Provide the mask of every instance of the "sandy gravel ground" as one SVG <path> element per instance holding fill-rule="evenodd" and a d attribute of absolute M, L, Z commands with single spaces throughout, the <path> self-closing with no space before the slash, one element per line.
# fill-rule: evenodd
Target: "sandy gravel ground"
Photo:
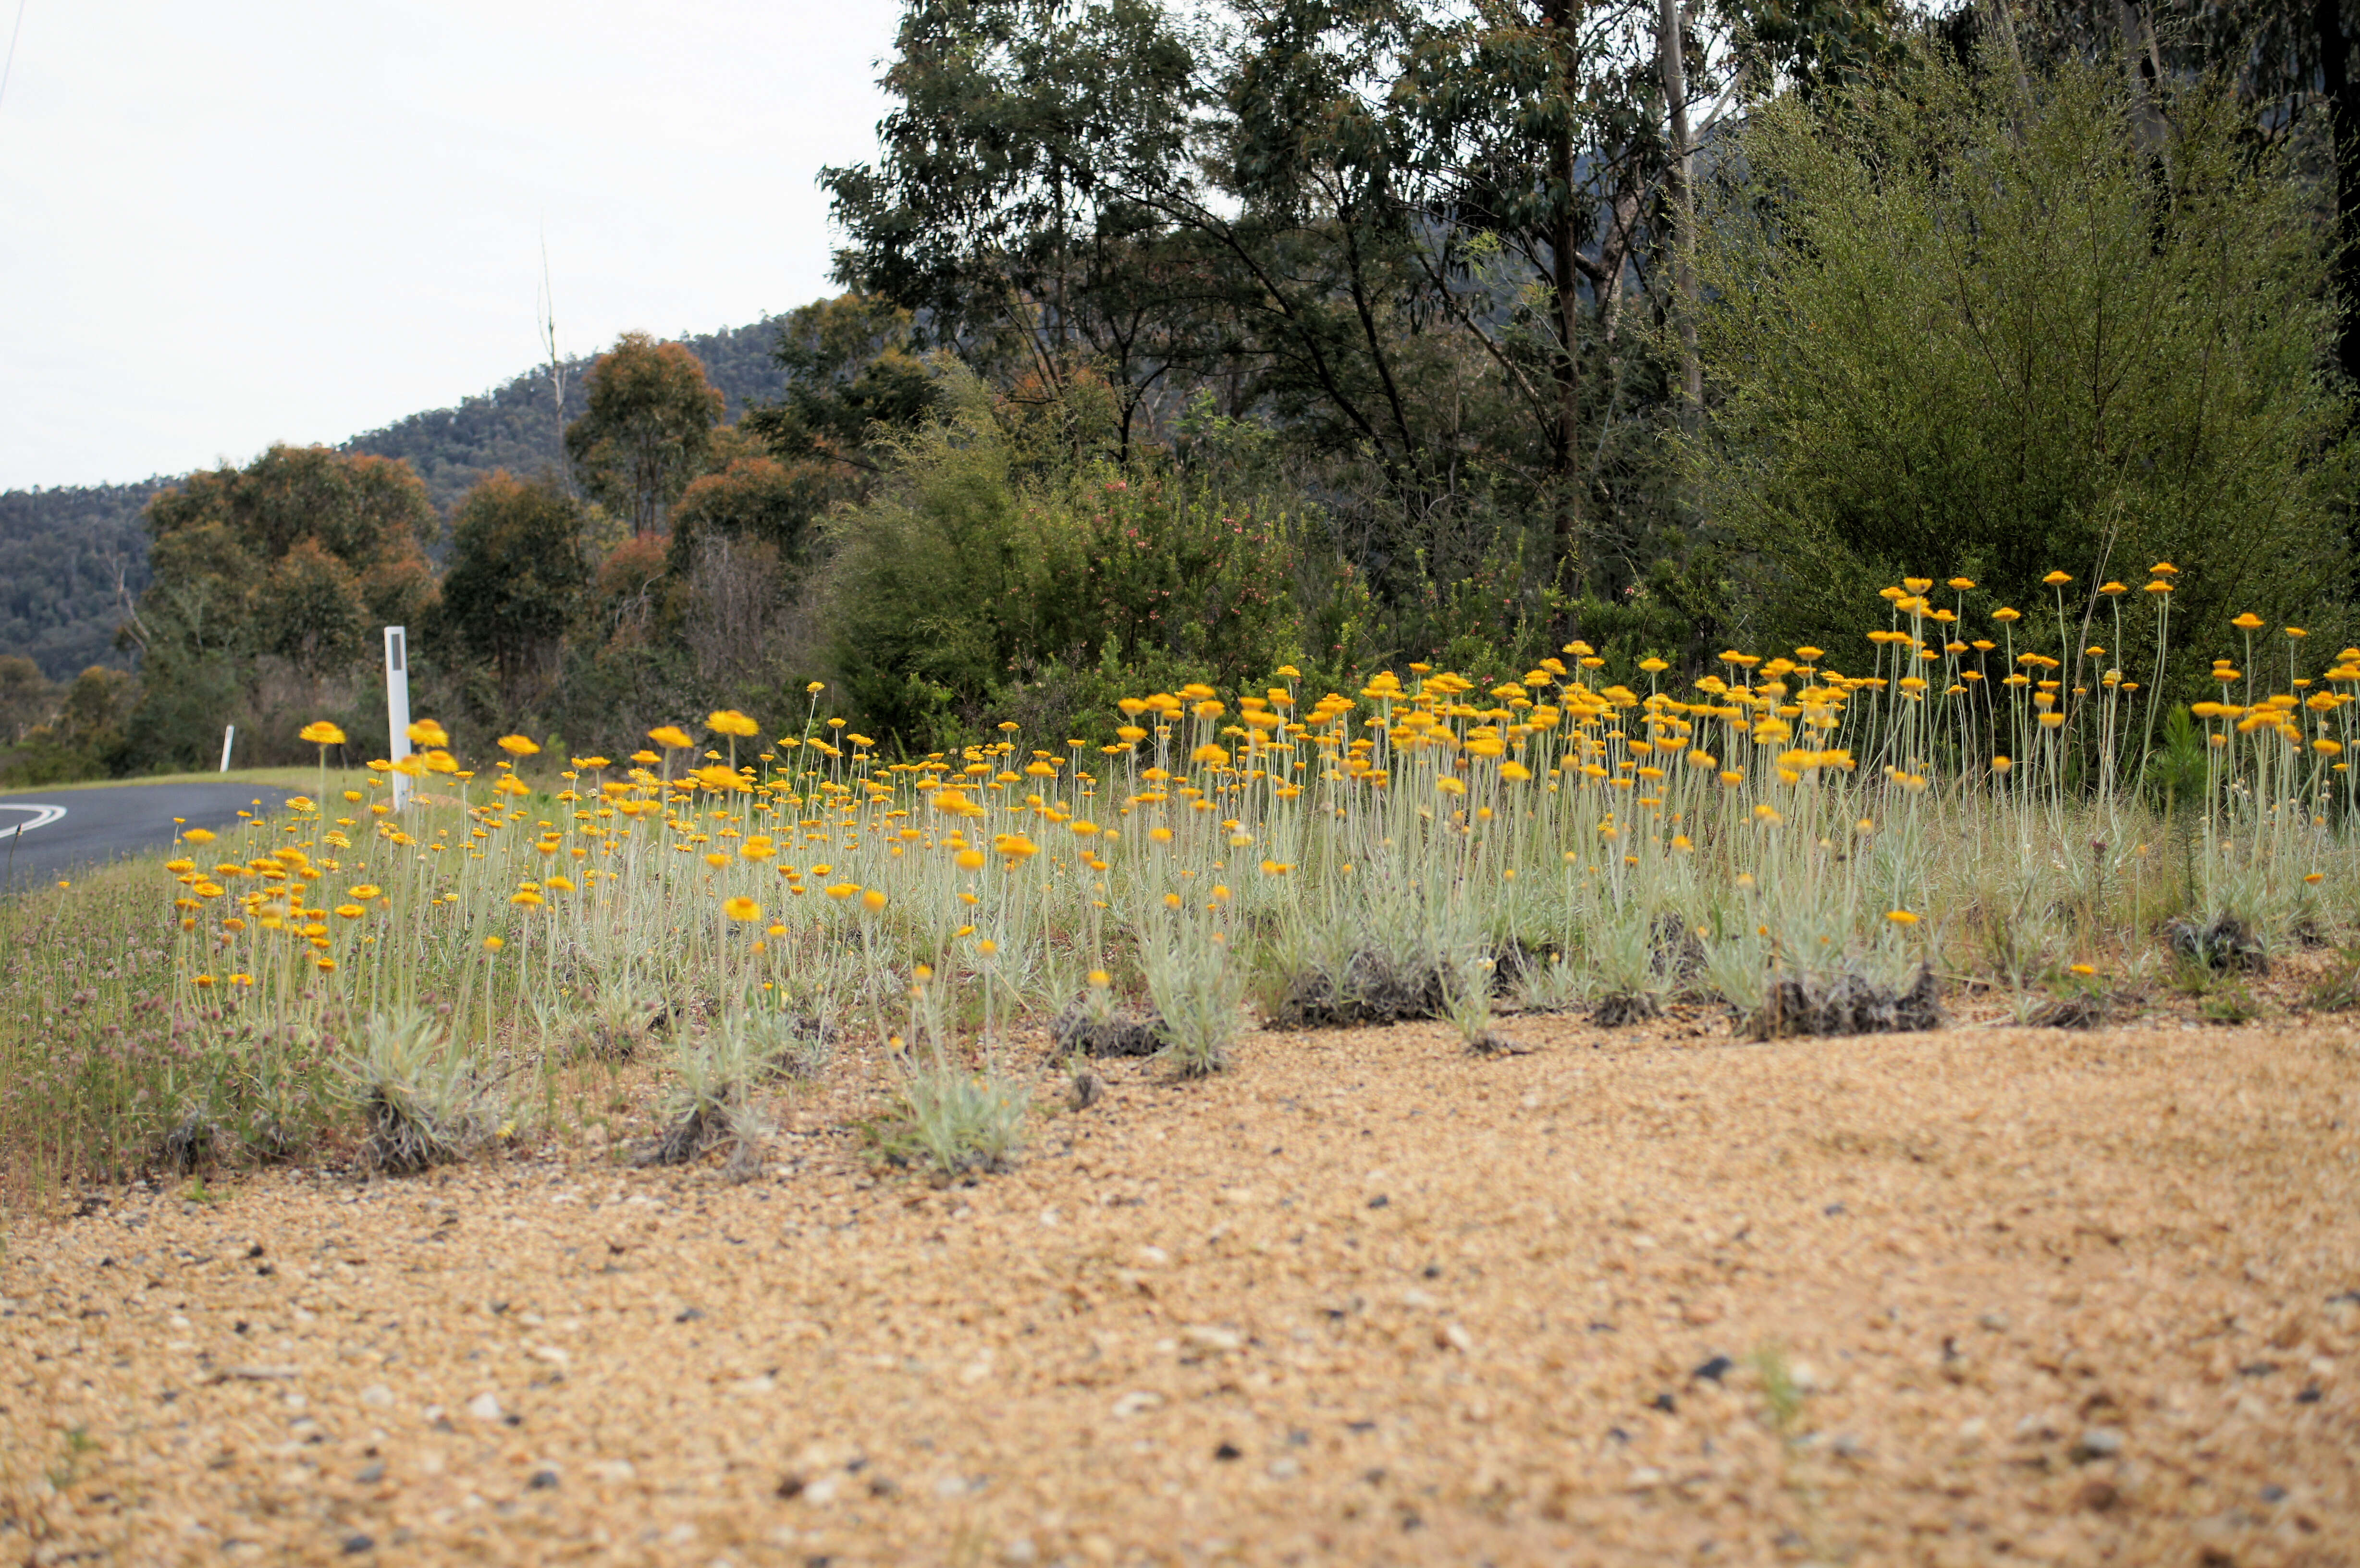
<path fill-rule="evenodd" d="M 768 1176 L 733 1188 L 714 1171 L 628 1172 L 594 1148 L 546 1149 L 402 1182 L 310 1171 L 237 1179 L 211 1202 L 136 1192 L 61 1225 L 18 1225 L 0 1263 L 0 1561 L 11 1563 L 2354 1563 L 2360 1545 L 2360 1021 L 2200 1029 L 2175 1023 L 2077 1034 L 1973 1027 L 1913 1037 L 1742 1046 L 1713 1023 L 1606 1034 L 1570 1020 L 1513 1021 L 1535 1054 L 1470 1062 L 1440 1028 L 1248 1037 L 1226 1077 L 1175 1087 L 1152 1068 L 1118 1068 L 1098 1107 L 1048 1117 L 1020 1171 L 956 1189 L 871 1171 L 844 1126 L 877 1077 L 858 1060 L 792 1106 Z"/>

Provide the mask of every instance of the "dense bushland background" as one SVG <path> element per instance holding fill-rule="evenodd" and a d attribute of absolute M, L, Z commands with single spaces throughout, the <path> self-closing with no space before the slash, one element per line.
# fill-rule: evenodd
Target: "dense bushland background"
<path fill-rule="evenodd" d="M 2331 8 L 1978 5 L 1927 16 L 1891 6 L 1273 0 L 1213 11 L 1146 0 L 910 0 L 875 163 L 821 171 L 844 232 L 841 296 L 694 345 L 641 338 L 334 451 L 275 449 L 247 465 L 79 501 L 71 563 L 37 573 L 54 606 L 0 604 L 26 657 L 0 658 L 0 766 L 17 781 L 205 766 L 235 722 L 255 764 L 302 759 L 300 720 L 336 717 L 366 756 L 384 750 L 377 626 L 412 627 L 413 701 L 470 744 L 519 729 L 563 752 L 628 755 L 648 725 L 734 705 L 782 724 L 823 681 L 832 710 L 892 749 L 939 751 L 1013 718 L 1033 733 L 1101 739 L 1116 696 L 1200 679 L 1230 687 L 1293 665 L 1317 690 L 1413 661 L 1509 677 L 1573 640 L 1699 673 L 1721 648 L 1823 644 L 1835 669 L 1864 663 L 1881 589 L 1908 574 L 1973 579 L 1961 615 L 2020 606 L 2019 647 L 2067 654 L 2101 629 L 2125 668 L 2149 653 L 2153 616 L 2083 623 L 2092 588 L 2176 561 L 2175 695 L 2194 694 L 2238 611 L 2348 636 L 2354 254 L 2360 157 L 2343 18 Z M 76 629 L 116 625 L 111 661 Z M 140 504 L 146 550 L 118 521 Z M 2039 580 L 2072 572 L 2068 605 Z"/>

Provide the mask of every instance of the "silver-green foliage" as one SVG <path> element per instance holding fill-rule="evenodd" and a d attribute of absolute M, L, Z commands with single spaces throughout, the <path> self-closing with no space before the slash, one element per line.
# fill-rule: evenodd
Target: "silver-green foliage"
<path fill-rule="evenodd" d="M 906 1071 L 896 1112 L 880 1130 L 879 1141 L 888 1156 L 949 1176 L 1008 1170 L 1022 1150 L 1032 1094 L 1031 1084 L 994 1064 L 980 1072 L 970 1071 L 938 1053 L 931 1053 Z"/>
<path fill-rule="evenodd" d="M 1245 991 L 1245 974 L 1222 942 L 1189 932 L 1148 942 L 1142 955 L 1150 994 L 1164 1022 L 1166 1055 L 1182 1077 L 1205 1077 L 1227 1066 L 1229 1047 L 1237 1031 Z"/>
<path fill-rule="evenodd" d="M 753 1100 L 753 1089 L 777 1061 L 785 1037 L 773 1014 L 733 1010 L 723 1015 L 700 1039 L 678 1044 L 672 1054 L 671 1077 L 661 1105 L 664 1130 L 646 1157 L 651 1163 L 680 1164 L 725 1139 L 736 1143 L 738 1162 L 744 1164 L 769 1128 Z"/>
<path fill-rule="evenodd" d="M 364 1127 L 363 1158 L 371 1168 L 392 1174 L 412 1173 L 461 1158 L 489 1133 L 492 1126 L 494 1088 L 469 1051 L 445 1035 L 441 1019 L 420 1009 L 370 1015 L 357 1046 L 346 1049 L 335 1063 L 338 1097 L 360 1115 Z"/>
<path fill-rule="evenodd" d="M 1494 1018 L 1492 993 L 1495 963 L 1486 945 L 1465 942 L 1448 953 L 1441 973 L 1444 1014 L 1470 1049 L 1482 1050 L 1488 1047 Z"/>

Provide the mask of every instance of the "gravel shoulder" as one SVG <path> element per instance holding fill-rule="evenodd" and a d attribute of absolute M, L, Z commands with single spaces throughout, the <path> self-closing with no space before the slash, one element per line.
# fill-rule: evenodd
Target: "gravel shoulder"
<path fill-rule="evenodd" d="M 122 1196 L 64 1223 L 16 1225 L 0 1259 L 0 1560 L 33 1563 L 383 1562 L 737 1563 L 2351 1563 L 2360 1548 L 2360 1024 L 2045 1030 L 1969 1027 L 1915 1036 L 1741 1045 L 1703 1021 L 1606 1033 L 1567 1018 L 1508 1021 L 1534 1054 L 1471 1062 L 1438 1027 L 1246 1037 L 1231 1073 L 1185 1087 L 1121 1062 L 1096 1107 L 1046 1116 L 1015 1172 L 949 1189 L 870 1167 L 844 1127 L 875 1101 L 882 1070 L 858 1056 L 781 1105 L 770 1172 L 737 1187 L 712 1170 L 628 1171 L 598 1142 L 520 1149 L 410 1181 L 296 1171 Z"/>

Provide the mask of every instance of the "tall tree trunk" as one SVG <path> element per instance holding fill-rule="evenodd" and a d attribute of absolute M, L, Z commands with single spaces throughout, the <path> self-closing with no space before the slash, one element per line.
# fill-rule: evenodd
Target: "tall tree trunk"
<path fill-rule="evenodd" d="M 2360 381 L 2360 246 L 2355 246 L 2360 236 L 2360 104 L 2355 104 L 2348 67 L 2348 41 L 2344 27 L 2341 0 L 2314 0 L 2313 18 L 2321 63 L 2322 95 L 2327 109 L 2334 159 L 2338 252 L 2335 270 L 2341 313 L 2337 334 L 2337 361 L 2346 376 Z"/>
<path fill-rule="evenodd" d="M 2027 113 L 2030 112 L 2032 98 L 2028 78 L 2019 48 L 2014 19 L 2006 0 L 1989 0 L 1997 29 L 2005 47 L 2018 84 L 2019 95 Z"/>
<path fill-rule="evenodd" d="M 2146 19 L 2136 0 L 2117 0 L 2117 22 L 2121 37 L 2126 81 L 2131 98 L 2135 130 L 2143 150 L 2155 159 L 2169 180 L 2172 169 L 2169 125 L 2157 97 L 2161 79 L 2149 77 L 2149 34 Z"/>
<path fill-rule="evenodd" d="M 1659 0 L 1658 64 L 1669 114 L 1670 143 L 1666 189 L 1672 215 L 1673 269 L 1682 368 L 1684 428 L 1693 434 L 1700 419 L 1702 396 L 1700 365 L 1696 330 L 1697 287 L 1693 261 L 1694 227 L 1693 157 L 1684 66 L 1684 20 L 1681 0 Z"/>
<path fill-rule="evenodd" d="M 1561 113 L 1559 126 L 1551 137 L 1549 178 L 1558 191 L 1549 231 L 1560 350 L 1553 367 L 1558 401 L 1553 466 L 1557 487 L 1554 550 L 1558 584 L 1577 587 L 1586 571 L 1581 537 L 1582 485 L 1579 432 L 1579 308 L 1578 258 L 1579 202 L 1573 128 L 1579 93 L 1577 41 L 1578 0 L 1544 0 L 1543 11 L 1555 62 Z"/>

